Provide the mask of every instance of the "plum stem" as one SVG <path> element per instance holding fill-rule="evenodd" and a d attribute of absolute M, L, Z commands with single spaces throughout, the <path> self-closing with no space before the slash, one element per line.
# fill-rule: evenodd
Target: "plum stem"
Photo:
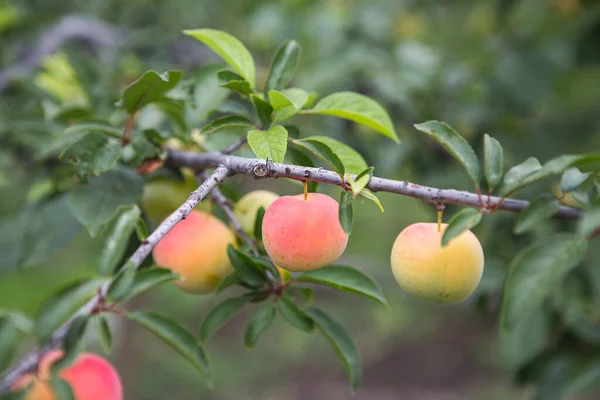
<path fill-rule="evenodd" d="M 306 180 L 304 182 L 303 180 L 304 197 L 305 202 L 308 198 L 308 182 Z"/>

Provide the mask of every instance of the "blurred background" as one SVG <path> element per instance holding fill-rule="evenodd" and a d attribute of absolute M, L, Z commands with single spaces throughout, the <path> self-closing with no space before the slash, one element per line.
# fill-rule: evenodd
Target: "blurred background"
<path fill-rule="evenodd" d="M 543 162 L 560 154 L 600 149 L 600 2 L 593 0 L 421 0 L 321 0 L 252 1 L 240 0 L 102 0 L 0 0 L 0 218 L 8 219 L 25 204 L 33 204 L 47 184 L 47 165 L 30 157 L 48 142 L 52 123 L 38 123 L 48 111 L 40 92 L 51 93 L 65 101 L 92 103 L 97 110 L 110 110 L 124 87 L 146 70 L 184 69 L 186 77 L 193 77 L 202 67 L 220 61 L 208 48 L 181 33 L 183 29 L 216 28 L 239 37 L 255 56 L 259 82 L 264 82 L 273 53 L 285 39 L 296 39 L 302 46 L 301 65 L 293 85 L 324 94 L 344 90 L 359 91 L 380 101 L 391 114 L 402 142 L 399 146 L 369 130 L 339 119 L 307 116 L 293 118 L 303 135 L 330 135 L 351 144 L 374 167 L 376 175 L 438 187 L 472 190 L 468 177 L 444 150 L 411 126 L 429 119 L 443 120 L 457 129 L 480 153 L 484 132 L 495 136 L 504 146 L 505 165 L 512 166 L 533 155 Z M 428 305 L 403 294 L 390 273 L 389 254 L 397 234 L 410 223 L 435 220 L 435 208 L 418 200 L 382 193 L 383 214 L 370 201 L 355 205 L 355 226 L 342 262 L 363 269 L 380 282 L 391 306 L 389 310 L 361 297 L 318 289 L 314 301 L 345 324 L 358 343 L 365 372 L 357 393 L 351 396 L 344 370 L 324 338 L 294 330 L 279 319 L 251 352 L 244 348 L 242 333 L 253 310 L 249 307 L 213 337 L 207 345 L 213 368 L 214 390 L 209 390 L 193 368 L 182 358 L 145 331 L 117 317 L 109 320 L 114 330 L 114 346 L 109 356 L 123 377 L 126 399 L 382 399 L 452 400 L 457 399 L 553 399 L 562 375 L 520 383 L 521 371 L 511 352 L 529 353 L 543 350 L 527 341 L 536 332 L 527 332 L 515 347 L 504 349 L 498 343 L 497 315 L 501 286 L 507 266 L 517 252 L 544 233 L 571 227 L 568 222 L 548 221 L 527 235 L 517 236 L 511 231 L 516 216 L 506 212 L 495 214 L 475 229 L 486 253 L 486 270 L 478 292 L 467 301 L 455 306 Z M 74 277 L 95 275 L 96 244 L 83 229 L 64 250 L 28 269 L 0 268 L 0 306 L 34 316 L 42 300 Z M 219 300 L 214 296 L 186 296 L 169 284 L 126 304 L 126 309 L 153 308 L 180 321 L 194 331 L 207 311 Z M 299 193 L 299 186 L 280 180 L 267 182 L 235 177 L 231 182 L 241 194 L 261 187 L 283 193 Z M 546 181 L 518 195 L 528 200 L 541 191 L 556 192 L 555 181 Z M 101 352 L 99 342 L 90 329 L 87 348 Z M 600 256 L 600 249 L 589 248 L 587 265 Z M 141 116 L 139 124 L 153 125 L 152 115 Z M 227 135 L 206 146 L 222 147 Z M 444 217 L 449 218 L 459 207 L 449 206 Z M 206 92 L 199 92 L 199 101 L 208 101 Z M 207 119 L 196 115 L 198 127 Z M 4 244 L 0 251 L 10 252 L 10 245 Z M 22 351 L 32 344 L 24 341 Z"/>

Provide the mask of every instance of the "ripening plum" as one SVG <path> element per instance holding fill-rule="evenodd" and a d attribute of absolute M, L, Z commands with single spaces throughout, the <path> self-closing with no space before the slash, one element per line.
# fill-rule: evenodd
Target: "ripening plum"
<path fill-rule="evenodd" d="M 258 211 L 262 206 L 266 210 L 272 203 L 280 197 L 279 195 L 273 192 L 265 190 L 257 190 L 248 193 L 241 198 L 235 205 L 234 210 L 234 214 L 241 226 L 243 230 L 247 232 L 250 236 L 254 236 L 254 227 Z"/>
<path fill-rule="evenodd" d="M 441 240 L 447 224 L 441 224 L 442 231 L 438 232 L 438 223 L 417 223 L 409 226 L 400 233 L 395 241 L 391 254 L 391 263 L 394 276 L 401 288 L 406 292 L 418 298 L 428 301 L 444 303 L 456 303 L 464 300 L 472 294 L 479 283 L 482 276 L 484 265 L 484 255 L 480 242 L 472 232 L 467 230 L 451 240 L 446 247 L 442 247 Z"/>
<path fill-rule="evenodd" d="M 233 271 L 227 252 L 227 246 L 235 243 L 235 237 L 231 230 L 219 219 L 205 212 L 194 210 L 183 220 L 173 227 L 161 241 L 154 247 L 153 254 L 155 262 L 162 267 L 168 268 L 180 275 L 181 279 L 175 282 L 185 292 L 200 294 L 212 292 L 223 277 Z"/>
<path fill-rule="evenodd" d="M 264 245 L 267 252 L 274 264 L 286 270 L 294 272 L 308 271 L 320 268 L 336 261 L 343 253 L 347 244 L 348 236 L 344 231 L 339 221 L 339 205 L 337 201 L 327 195 L 318 193 L 309 193 L 305 201 L 304 195 L 290 196 L 283 196 L 273 202 L 266 211 L 263 221 L 262 229 Z"/>

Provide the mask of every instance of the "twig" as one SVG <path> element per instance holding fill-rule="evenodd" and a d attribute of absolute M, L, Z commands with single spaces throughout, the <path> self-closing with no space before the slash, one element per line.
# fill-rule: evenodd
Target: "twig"
<path fill-rule="evenodd" d="M 154 247 L 175 225 L 183 219 L 229 174 L 228 169 L 223 166 L 216 166 L 215 171 L 194 191 L 190 195 L 186 201 L 159 225 L 137 249 L 126 263 L 133 263 L 137 268 L 151 252 Z M 27 354 L 15 365 L 4 373 L 0 378 L 0 395 L 6 394 L 11 388 L 15 381 L 22 375 L 35 369 L 43 355 L 60 344 L 67 334 L 73 320 L 80 315 L 90 314 L 101 300 L 105 297 L 112 280 L 103 284 L 96 295 L 82 307 L 64 324 L 53 334 L 52 338 L 48 344 Z"/>
<path fill-rule="evenodd" d="M 223 165 L 227 167 L 232 174 L 245 174 L 257 179 L 271 177 L 283 177 L 300 181 L 308 180 L 326 183 L 344 187 L 349 183 L 342 180 L 338 173 L 320 168 L 314 168 L 270 162 L 266 163 L 266 160 L 225 155 L 219 152 L 201 153 L 178 151 L 169 148 L 167 162 L 177 165 L 190 167 L 196 169 L 208 168 Z M 441 189 L 419 185 L 406 181 L 397 181 L 373 176 L 366 187 L 374 192 L 389 192 L 417 198 L 433 204 L 439 203 L 456 204 L 477 207 L 481 207 L 480 196 L 474 193 L 452 189 Z M 493 209 L 497 208 L 505 211 L 520 212 L 527 208 L 531 202 L 523 200 L 509 199 L 486 195 L 481 195 L 485 199 L 484 204 L 490 204 Z M 575 207 L 561 206 L 553 217 L 567 219 L 579 219 L 583 212 Z"/>
<path fill-rule="evenodd" d="M 247 142 L 247 137 L 243 137 L 238 140 L 238 141 L 226 148 L 220 151 L 221 154 L 228 155 L 232 153 L 240 148 Z"/>

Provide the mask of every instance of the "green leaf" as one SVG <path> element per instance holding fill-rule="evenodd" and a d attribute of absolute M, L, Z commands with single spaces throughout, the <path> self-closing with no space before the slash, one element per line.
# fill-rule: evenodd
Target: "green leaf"
<path fill-rule="evenodd" d="M 247 297 L 235 297 L 233 298 L 229 298 L 219 303 L 212 309 L 208 313 L 202 322 L 199 335 L 201 341 L 204 342 L 215 332 L 227 323 L 249 300 Z"/>
<path fill-rule="evenodd" d="M 119 302 L 123 303 L 137 296 L 150 289 L 159 285 L 179 278 L 179 275 L 166 268 L 158 267 L 150 267 L 137 272 L 134 276 L 133 281 L 126 294 Z"/>
<path fill-rule="evenodd" d="M 309 151 L 315 155 L 320 159 L 328 166 L 335 171 L 342 177 L 345 173 L 345 167 L 343 163 L 339 157 L 335 154 L 331 148 L 320 140 L 306 139 L 295 139 L 293 143 Z"/>
<path fill-rule="evenodd" d="M 381 212 L 384 212 L 384 209 L 380 201 L 377 196 L 367 189 L 366 188 L 361 190 L 360 195 L 361 196 L 370 200 L 374 202 L 379 208 Z"/>
<path fill-rule="evenodd" d="M 600 228 L 600 207 L 598 207 L 593 209 L 585 211 L 579 223 L 578 232 L 582 236 L 586 237 L 594 233 L 596 229 Z"/>
<path fill-rule="evenodd" d="M 281 126 L 273 126 L 268 131 L 260 130 L 250 130 L 248 133 L 248 142 L 255 155 L 259 158 L 272 160 L 275 162 L 283 162 L 287 149 L 287 130 Z"/>
<path fill-rule="evenodd" d="M 346 174 L 346 178 L 350 184 L 353 196 L 353 198 L 356 198 L 366 186 L 369 182 L 373 175 L 373 171 L 374 167 L 369 167 L 356 176 L 355 180 L 348 174 Z"/>
<path fill-rule="evenodd" d="M 68 245 L 81 230 L 82 226 L 71 214 L 68 207 L 68 199 L 67 195 L 61 195 L 41 205 L 35 210 L 35 217 L 28 216 L 20 251 L 20 258 L 19 265 L 25 267 L 35 265 L 49 258 Z M 14 230 L 12 234 L 17 234 Z"/>
<path fill-rule="evenodd" d="M 589 360 L 572 375 L 569 377 L 568 382 L 561 394 L 566 400 L 582 394 L 586 393 L 592 389 L 597 387 L 600 380 L 600 358 L 596 356 Z"/>
<path fill-rule="evenodd" d="M 274 57 L 270 66 L 265 87 L 265 96 L 272 90 L 283 90 L 295 74 L 299 60 L 301 49 L 300 45 L 294 40 L 287 40 L 278 49 Z"/>
<path fill-rule="evenodd" d="M 88 315 L 80 315 L 75 318 L 72 322 L 62 343 L 62 347 L 65 353 L 69 353 L 74 350 L 84 335 L 90 316 Z"/>
<path fill-rule="evenodd" d="M 345 232 L 349 234 L 352 230 L 353 220 L 352 193 L 348 192 L 342 191 L 340 196 L 339 215 L 339 220 L 342 227 Z"/>
<path fill-rule="evenodd" d="M 273 122 L 278 123 L 290 118 L 301 110 L 308 100 L 309 96 L 308 93 L 301 89 L 297 88 L 290 88 L 281 92 L 272 89 L 269 93 L 270 103 L 273 108 Z"/>
<path fill-rule="evenodd" d="M 517 220 L 514 230 L 515 234 L 522 234 L 532 230 L 541 222 L 553 216 L 560 208 L 560 203 L 553 196 L 543 195 L 532 201 L 530 205 L 522 212 Z"/>
<path fill-rule="evenodd" d="M 503 357 L 511 367 L 516 368 L 525 364 L 533 359 L 536 355 L 542 351 L 547 344 L 548 338 L 550 331 L 550 322 L 549 317 L 543 308 L 537 308 L 529 318 L 522 320 L 515 326 L 509 330 L 504 329 L 500 329 L 499 336 L 499 346 L 502 353 Z"/>
<path fill-rule="evenodd" d="M 352 92 L 338 92 L 327 96 L 321 99 L 312 109 L 303 112 L 307 113 L 327 115 L 332 115 L 354 121 L 372 128 L 399 143 L 399 141 L 392 121 L 386 110 L 380 104 L 366 96 Z"/>
<path fill-rule="evenodd" d="M 238 92 L 244 95 L 248 95 L 254 92 L 253 88 L 249 82 L 241 76 L 231 71 L 227 70 L 222 70 L 218 72 L 218 80 L 221 87 L 227 88 Z"/>
<path fill-rule="evenodd" d="M 349 146 L 335 139 L 325 136 L 311 136 L 303 139 L 304 140 L 317 141 L 328 146 L 332 151 L 341 161 L 344 166 L 345 173 L 358 174 L 369 168 L 363 157 L 356 151 Z"/>
<path fill-rule="evenodd" d="M 387 305 L 384 295 L 379 285 L 370 277 L 358 269 L 350 266 L 336 265 L 331 265 L 319 269 L 301 273 L 297 276 L 295 280 L 301 282 L 309 282 L 321 284 L 343 291 L 352 292 L 372 299 L 383 305 Z"/>
<path fill-rule="evenodd" d="M 234 285 L 239 285 L 243 283 L 243 282 L 238 276 L 236 272 L 235 271 L 231 273 L 222 278 L 217 285 L 215 289 L 215 293 L 218 294 L 220 293 L 227 288 Z"/>
<path fill-rule="evenodd" d="M 479 210 L 472 208 L 463 208 L 450 219 L 442 237 L 442 247 L 446 246 L 452 239 L 458 236 L 466 230 L 471 229 L 478 225 L 481 220 L 482 216 Z"/>
<path fill-rule="evenodd" d="M 569 234 L 559 234 L 546 238 L 523 250 L 516 256 L 511 264 L 504 284 L 503 297 L 500 316 L 501 328 L 507 330 L 512 330 L 521 322 L 531 317 L 544 301 L 555 289 L 572 269 L 576 267 L 585 254 L 587 246 L 585 239 Z"/>
<path fill-rule="evenodd" d="M 252 56 L 245 46 L 235 37 L 227 33 L 218 30 L 208 29 L 196 29 L 194 30 L 184 30 L 183 33 L 199 40 L 209 47 L 233 68 L 236 72 L 247 80 L 253 88 L 255 85 L 255 65 Z"/>
<path fill-rule="evenodd" d="M 105 353 L 110 353 L 112 345 L 112 335 L 109 324 L 107 320 L 102 314 L 96 316 L 96 322 L 98 333 L 99 338 Z"/>
<path fill-rule="evenodd" d="M 141 197 L 143 186 L 143 179 L 128 168 L 109 171 L 99 176 L 91 178 L 88 184 L 79 186 L 68 195 L 68 205 L 71 212 L 87 229 L 93 238 L 105 224 L 109 222 L 120 206 L 124 206 L 137 203 Z"/>
<path fill-rule="evenodd" d="M 265 212 L 265 208 L 261 206 L 257 211 L 253 232 L 254 236 L 257 240 L 262 241 L 262 223 L 264 218 Z"/>
<path fill-rule="evenodd" d="M 591 173 L 583 173 L 577 168 L 570 168 L 565 170 L 562 176 L 560 184 L 561 190 L 564 193 L 572 192 L 576 189 L 588 179 Z"/>
<path fill-rule="evenodd" d="M 90 132 L 64 150 L 59 157 L 61 161 L 72 164 L 79 176 L 84 176 L 88 174 L 99 174 L 112 168 L 117 162 L 121 153 L 121 148 L 120 144 L 116 139 L 110 138 L 101 133 L 95 132 Z"/>
<path fill-rule="evenodd" d="M 284 161 L 292 164 L 313 167 L 315 166 L 310 156 L 306 154 L 306 150 L 302 148 L 294 146 L 291 146 L 287 148 L 286 157 L 290 157 Z M 308 185 L 308 192 L 316 192 L 318 188 L 318 182 L 314 181 L 307 181 Z M 289 126 L 286 126 L 286 130 L 287 128 L 289 134 Z M 295 181 L 301 185 L 301 182 Z"/>
<path fill-rule="evenodd" d="M 148 228 L 143 218 L 140 216 L 136 220 L 134 229 L 139 240 L 142 241 L 146 240 L 149 234 Z"/>
<path fill-rule="evenodd" d="M 321 310 L 313 307 L 305 308 L 305 313 L 310 317 L 328 340 L 334 348 L 342 362 L 348 374 L 352 391 L 356 390 L 362 371 L 360 359 L 357 347 L 354 341 L 344 327 Z"/>
<path fill-rule="evenodd" d="M 117 265 L 119 264 L 123 256 L 132 233 L 140 218 L 141 213 L 137 205 L 122 207 L 120 211 L 102 231 L 99 236 L 99 242 L 103 244 L 97 259 L 97 270 L 100 275 L 109 276 L 113 274 Z"/>
<path fill-rule="evenodd" d="M 209 135 L 217 132 L 222 130 L 226 130 L 234 128 L 242 128 L 247 127 L 249 128 L 253 126 L 252 121 L 245 117 L 240 115 L 232 115 L 220 118 L 219 118 L 212 121 L 203 127 L 200 131 L 203 134 Z"/>
<path fill-rule="evenodd" d="M 311 332 L 314 327 L 312 320 L 297 306 L 295 302 L 286 297 L 280 297 L 277 303 L 277 307 L 279 311 L 283 317 L 288 323 L 296 328 L 307 332 Z"/>
<path fill-rule="evenodd" d="M 127 296 L 133 285 L 136 273 L 136 265 L 132 261 L 128 261 L 119 272 L 116 276 L 113 282 L 111 283 L 107 293 L 107 298 L 108 298 L 115 302 L 119 302 Z"/>
<path fill-rule="evenodd" d="M 0 315 L 0 372 L 9 366 L 17 349 L 17 329 L 10 316 L 8 315 Z"/>
<path fill-rule="evenodd" d="M 262 267 L 254 262 L 249 256 L 236 249 L 233 245 L 229 244 L 227 248 L 227 254 L 238 277 L 244 282 L 253 287 L 260 287 L 266 282 L 267 278 Z"/>
<path fill-rule="evenodd" d="M 253 94 L 250 97 L 252 103 L 256 111 L 257 116 L 263 128 L 267 129 L 271 126 L 273 110 L 272 106 L 267 102 L 257 95 Z"/>
<path fill-rule="evenodd" d="M 230 91 L 220 86 L 218 75 L 223 66 L 213 64 L 203 67 L 193 78 L 194 86 L 191 101 L 185 102 L 185 118 L 188 126 L 193 127 L 201 126 L 205 122 L 209 116 L 219 108 L 230 94 Z"/>
<path fill-rule="evenodd" d="M 49 339 L 54 331 L 59 327 L 78 309 L 94 296 L 103 281 L 98 279 L 86 279 L 82 280 L 78 280 L 69 284 L 56 293 L 51 296 L 42 303 L 38 310 L 34 327 L 34 333 L 40 342 L 44 342 Z"/>
<path fill-rule="evenodd" d="M 540 162 L 535 157 L 530 157 L 524 162 L 513 167 L 507 171 L 500 187 L 500 193 L 504 196 L 516 190 L 527 177 L 542 169 Z"/>
<path fill-rule="evenodd" d="M 170 70 L 163 74 L 159 74 L 154 70 L 147 71 L 139 78 L 131 84 L 124 90 L 119 106 L 124 109 L 130 114 L 132 114 L 146 105 L 163 99 L 166 93 L 175 87 L 183 75 L 183 72 L 179 70 Z"/>
<path fill-rule="evenodd" d="M 76 400 L 74 393 L 70 385 L 67 381 L 57 377 L 53 377 L 49 379 L 49 383 L 56 398 L 56 400 Z"/>
<path fill-rule="evenodd" d="M 201 374 L 204 378 L 208 379 L 209 375 L 209 370 L 208 361 L 203 348 L 190 332 L 175 322 L 152 312 L 145 312 L 140 311 L 126 314 L 128 318 L 140 324 L 153 333 L 190 362 Z"/>
<path fill-rule="evenodd" d="M 26 335 L 33 335 L 33 330 L 34 324 L 29 316 L 21 312 L 12 310 L 0 309 L 0 319 L 5 318 L 9 318 L 17 329 Z"/>
<path fill-rule="evenodd" d="M 265 305 L 260 308 L 257 311 L 250 321 L 245 333 L 244 341 L 247 348 L 253 348 L 256 344 L 261 336 L 271 325 L 275 318 L 276 314 L 275 308 L 271 305 Z"/>
<path fill-rule="evenodd" d="M 484 138 L 484 170 L 489 189 L 491 192 L 500 182 L 504 173 L 503 158 L 503 150 L 499 141 L 485 133 Z"/>
<path fill-rule="evenodd" d="M 436 121 L 428 121 L 424 123 L 414 125 L 416 129 L 432 137 L 461 163 L 477 187 L 481 179 L 481 171 L 478 157 L 467 141 L 451 127 L 447 123 Z"/>

